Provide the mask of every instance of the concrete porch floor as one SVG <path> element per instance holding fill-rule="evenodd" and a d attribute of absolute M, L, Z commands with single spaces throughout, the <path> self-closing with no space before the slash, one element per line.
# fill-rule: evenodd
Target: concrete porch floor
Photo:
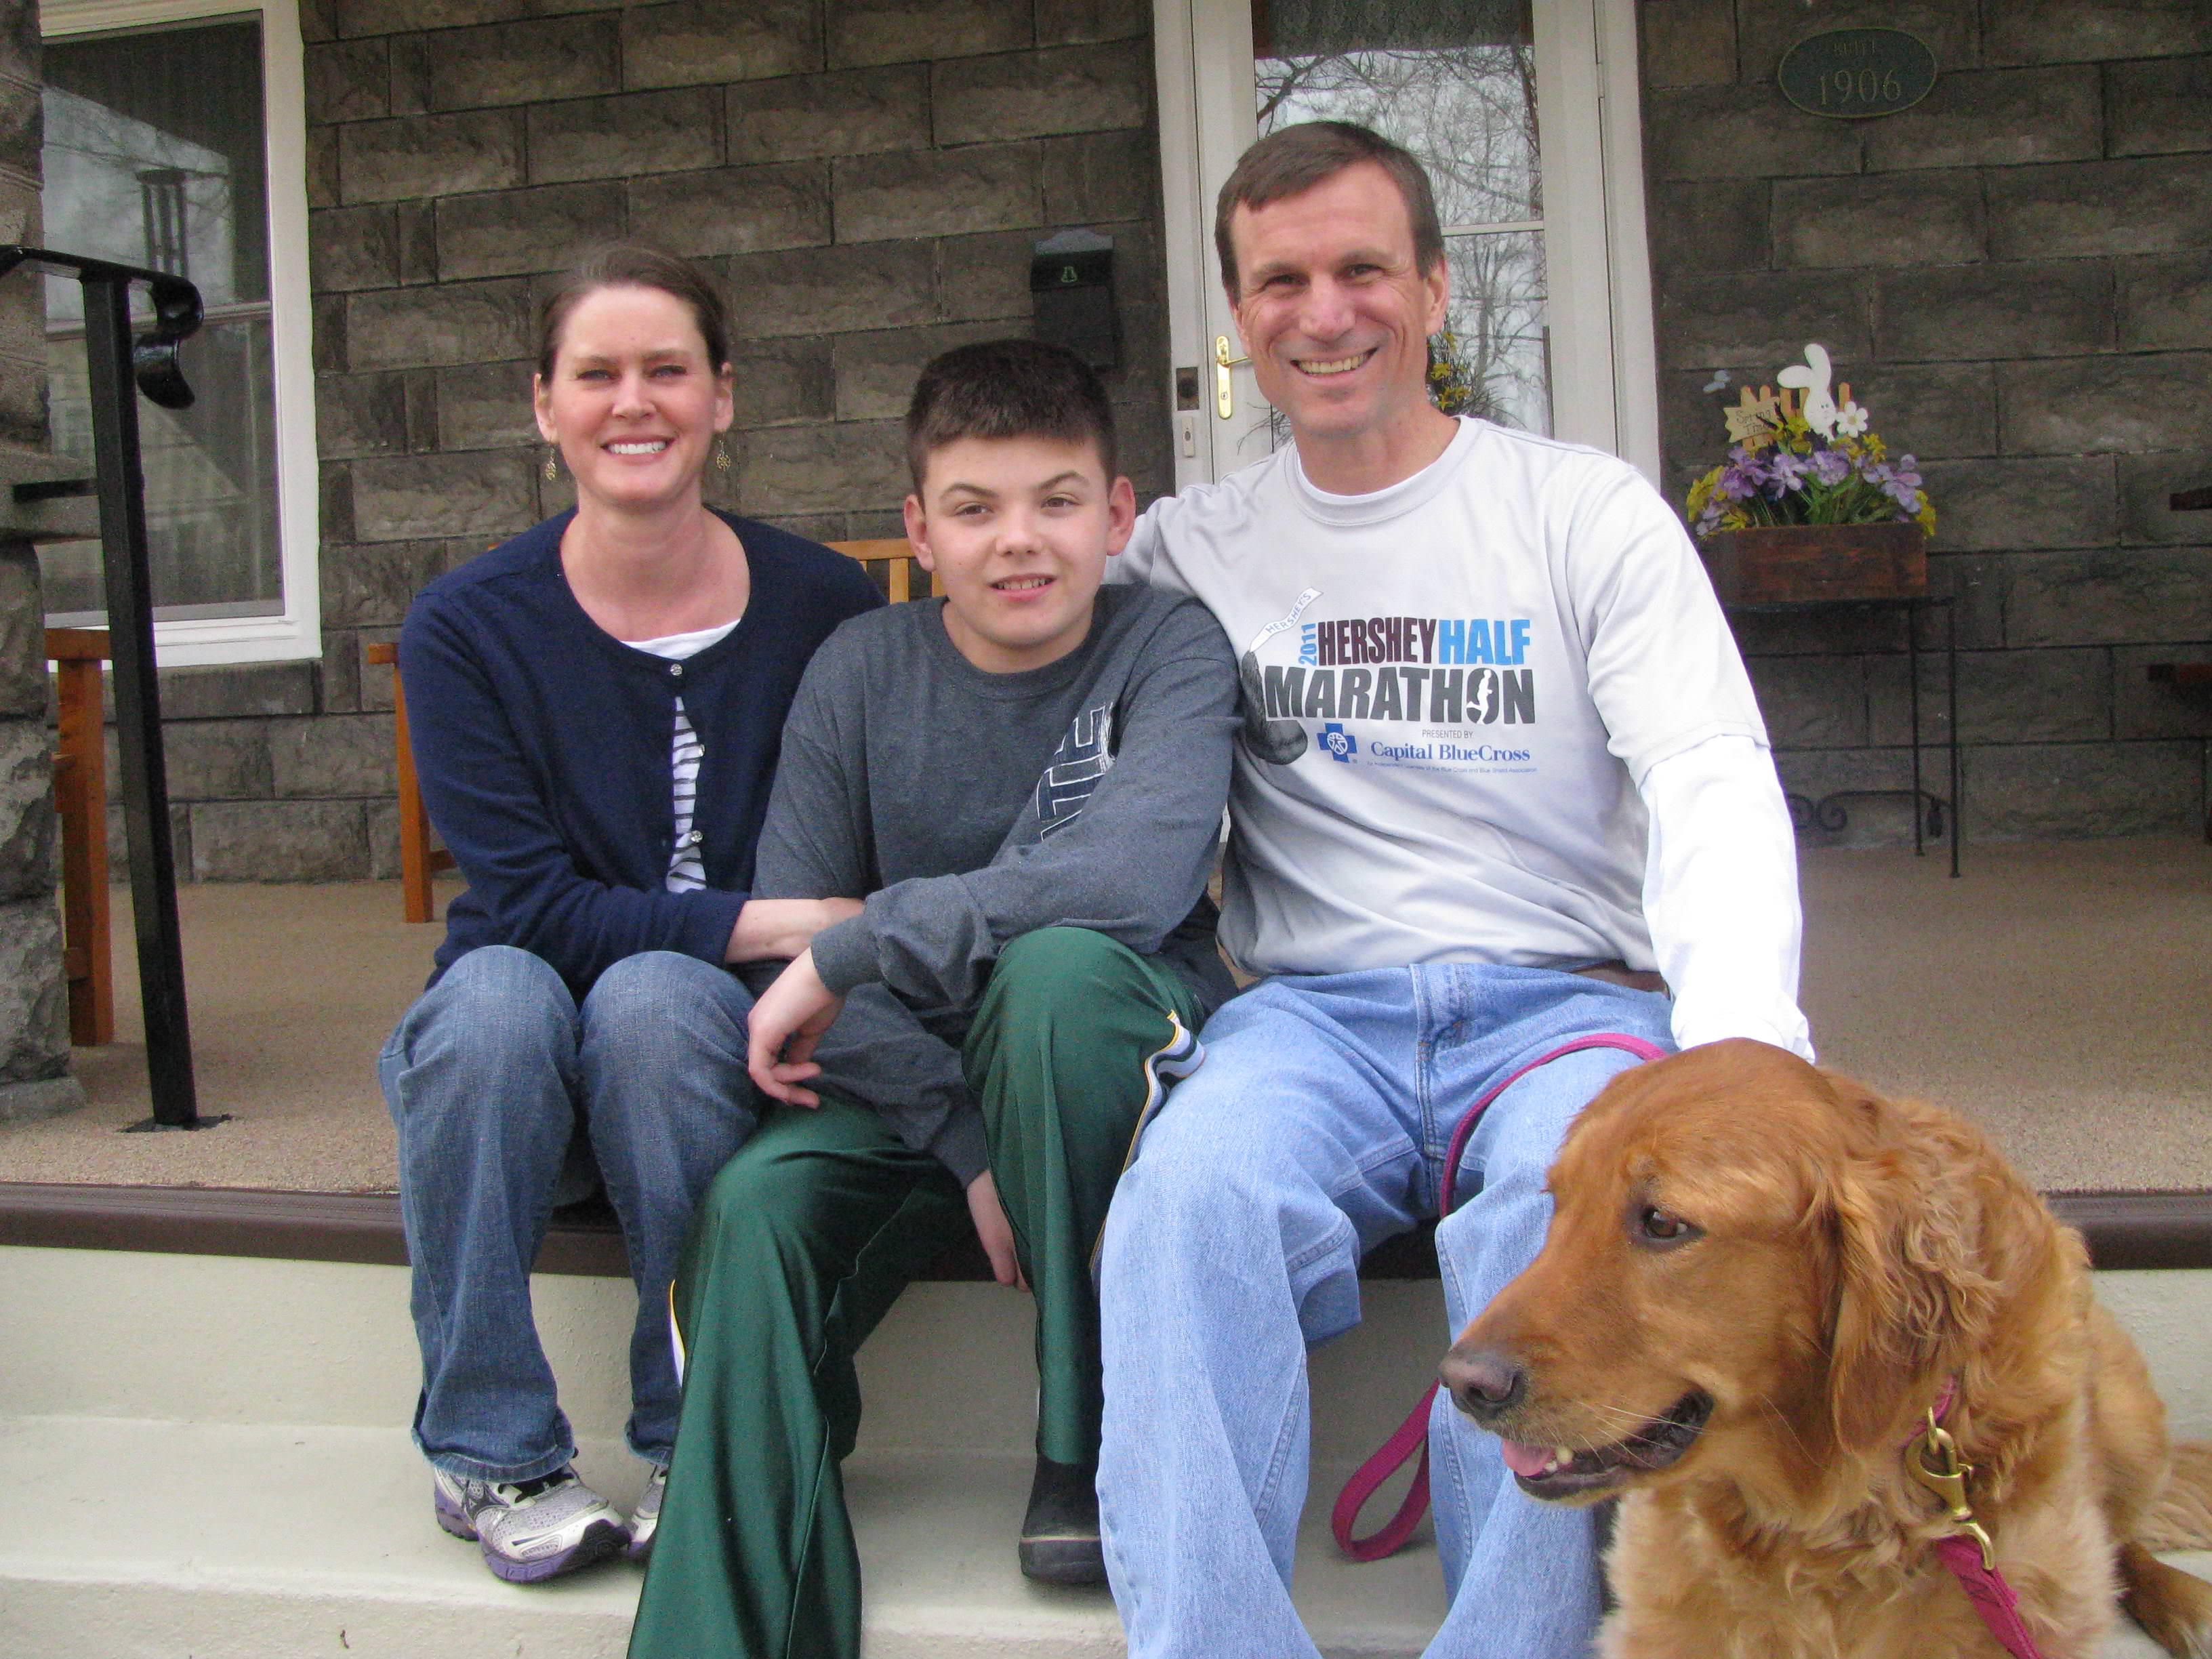
<path fill-rule="evenodd" d="M 1984 1122 L 2039 1185 L 2047 1189 L 2212 1188 L 2212 1071 L 2206 1065 L 2212 994 L 2212 848 L 2189 840 L 2134 840 L 1972 847 L 1962 879 L 1948 879 L 1941 858 L 1891 850 L 1808 852 L 1802 859 L 1807 921 L 1804 999 L 1824 1060 L 1883 1089 L 1948 1103 Z M 149 1114 L 126 892 L 116 919 L 118 1042 L 74 1054 L 92 1103 L 70 1117 L 0 1126 L 0 1181 L 385 1191 L 394 1187 L 392 1134 L 374 1077 L 374 1054 L 420 987 L 441 927 L 403 924 L 396 883 L 324 886 L 188 885 L 179 892 L 201 1112 L 233 1114 L 234 1121 L 198 1134 L 119 1135 L 116 1131 Z"/>

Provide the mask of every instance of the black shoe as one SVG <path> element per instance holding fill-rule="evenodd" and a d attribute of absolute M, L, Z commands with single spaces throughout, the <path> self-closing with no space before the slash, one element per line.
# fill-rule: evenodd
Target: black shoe
<path fill-rule="evenodd" d="M 1101 1542 L 1094 1466 L 1062 1463 L 1038 1458 L 1018 1547 L 1019 1565 L 1024 1576 L 1040 1582 L 1069 1586 L 1102 1586 L 1108 1583 Z"/>

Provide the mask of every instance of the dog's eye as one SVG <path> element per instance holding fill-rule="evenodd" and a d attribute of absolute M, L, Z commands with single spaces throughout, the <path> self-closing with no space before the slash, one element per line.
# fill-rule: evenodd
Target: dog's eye
<path fill-rule="evenodd" d="M 1682 1244 L 1701 1236 L 1700 1230 L 1692 1224 L 1656 1206 L 1646 1206 L 1636 1216 L 1636 1228 L 1641 1241 L 1655 1246 L 1665 1247 Z"/>

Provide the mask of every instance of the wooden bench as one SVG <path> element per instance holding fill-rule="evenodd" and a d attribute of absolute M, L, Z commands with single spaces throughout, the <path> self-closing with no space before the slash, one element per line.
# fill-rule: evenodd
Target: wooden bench
<path fill-rule="evenodd" d="M 370 642 L 364 649 L 365 663 L 390 665 L 392 678 L 395 757 L 400 840 L 404 920 L 410 923 L 426 923 L 433 920 L 434 902 L 430 880 L 435 873 L 455 867 L 451 853 L 432 845 L 430 825 L 421 794 L 413 753 L 396 641 Z"/>
<path fill-rule="evenodd" d="M 64 955 L 72 1044 L 94 1047 L 113 1041 L 114 1025 L 106 828 L 102 665 L 109 657 L 109 634 L 104 629 L 55 628 L 45 630 L 45 657 L 56 665 L 57 743 L 53 765 L 55 805 L 61 842 Z"/>
<path fill-rule="evenodd" d="M 400 835 L 404 919 L 411 924 L 434 920 L 433 875 L 455 867 L 450 853 L 432 844 L 432 830 L 422 798 L 414 760 L 396 642 L 382 641 L 368 644 L 363 657 L 368 664 L 389 665 L 392 673 L 395 756 Z M 913 597 L 913 549 L 903 537 L 826 543 L 827 546 L 861 562 L 866 568 L 884 568 L 886 596 L 895 604 Z"/>

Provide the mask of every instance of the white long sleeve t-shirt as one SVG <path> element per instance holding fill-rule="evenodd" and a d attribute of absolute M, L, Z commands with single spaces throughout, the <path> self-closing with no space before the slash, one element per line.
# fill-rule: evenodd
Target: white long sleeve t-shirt
<path fill-rule="evenodd" d="M 1247 709 L 1232 786 L 1222 938 L 1233 958 L 1252 973 L 1310 974 L 1441 960 L 1572 969 L 1612 962 L 1664 972 L 1675 994 L 1674 1032 L 1684 1044 L 1740 1035 L 1810 1052 L 1796 998 L 1799 928 L 1793 845 L 1754 696 L 1726 623 L 1681 525 L 1633 468 L 1596 452 L 1465 419 L 1442 457 L 1413 476 L 1371 495 L 1331 495 L 1304 478 L 1293 447 L 1217 484 L 1189 489 L 1149 509 L 1113 575 L 1194 592 L 1215 611 L 1239 655 Z"/>

